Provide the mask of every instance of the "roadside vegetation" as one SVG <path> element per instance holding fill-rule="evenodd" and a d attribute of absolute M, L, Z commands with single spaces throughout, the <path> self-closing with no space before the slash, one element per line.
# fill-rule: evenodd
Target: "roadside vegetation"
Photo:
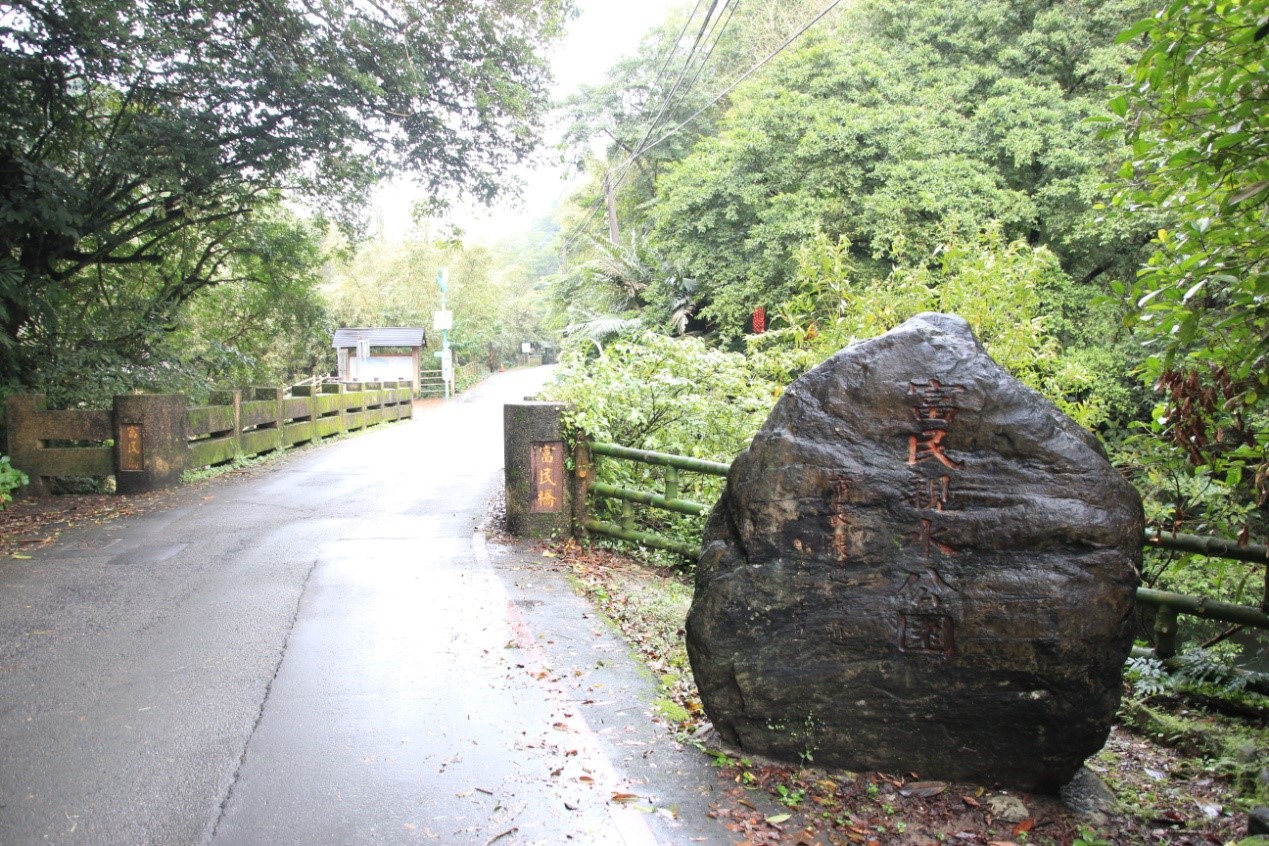
<path fill-rule="evenodd" d="M 1261 0 L 929 3 L 862 0 L 838 6 L 798 36 L 823 4 L 761 2 L 734 6 L 721 25 L 681 13 L 647 36 L 639 56 L 613 67 L 606 85 L 584 89 L 570 103 L 577 168 L 591 178 L 564 230 L 570 260 L 552 281 L 555 319 L 568 339 L 558 380 L 547 395 L 569 401 L 573 435 L 726 462 L 739 453 L 787 384 L 847 344 L 882 333 L 923 310 L 963 315 L 996 360 L 1100 438 L 1114 463 L 1140 490 L 1152 528 L 1263 543 L 1269 538 L 1269 277 L 1266 272 L 1269 157 L 1265 155 L 1269 9 Z M 883 842 L 1226 843 L 1243 834 L 1238 815 L 1269 801 L 1269 702 L 1265 695 L 1267 634 L 1183 618 L 1181 655 L 1167 664 L 1141 657 L 1128 664 L 1121 718 L 1104 751 L 1089 762 L 1117 795 L 1123 810 L 1110 821 L 956 827 L 983 797 L 952 786 L 915 808 L 907 774 L 830 775 L 718 755 L 727 777 L 768 790 L 797 809 L 788 821 L 749 820 L 749 843 Z M 701 718 L 699 704 L 672 668 L 685 666 L 680 641 L 652 622 L 691 579 L 691 563 L 666 553 L 630 550 L 614 560 L 597 545 L 571 550 L 573 566 L 644 654 L 655 655 L 687 743 Z M 1263 608 L 1269 600 L 1265 565 L 1147 549 L 1143 585 Z M 598 477 L 625 487 L 659 490 L 659 470 L 600 458 Z M 698 544 L 701 519 L 638 511 L 639 527 Z M 713 502 L 720 481 L 684 475 L 684 498 Z M 706 61 L 687 48 L 698 25 L 713 59 Z M 657 67 L 687 68 L 687 87 Z M 661 409 L 692 409 L 687 427 Z M 744 71 L 761 62 L 764 69 L 731 88 Z"/>
<path fill-rule="evenodd" d="M 656 704 L 662 720 L 680 741 L 713 756 L 719 778 L 736 784 L 731 800 L 713 810 L 737 834 L 739 843 L 805 846 L 841 844 L 1035 844 L 1105 846 L 1228 844 L 1244 837 L 1248 810 L 1269 800 L 1269 698 L 1241 692 L 1234 695 L 1216 676 L 1199 674 L 1151 675 L 1148 669 L 1129 672 L 1119 719 L 1103 749 L 1086 764 L 1108 789 L 1108 796 L 1095 786 L 1075 790 L 1069 801 L 922 779 L 920 773 L 856 773 L 816 768 L 813 749 L 807 749 L 802 766 L 774 763 L 724 748 L 712 736 L 691 676 L 681 628 L 691 596 L 690 579 L 677 569 L 612 550 L 570 543 L 554 546 L 549 553 L 569 568 L 583 591 L 604 611 L 661 682 L 662 699 Z M 744 798 L 749 791 L 765 791 L 788 812 L 763 816 Z"/>
<path fill-rule="evenodd" d="M 386 6 L 268 0 L 251 4 L 201 0 L 177 8 L 111 1 L 35 0 L 6 5 L 0 24 L 0 401 L 12 393 L 44 393 L 51 408 L 107 407 L 112 396 L 136 391 L 184 394 L 199 403 L 214 389 L 283 384 L 335 369 L 330 337 L 337 326 L 432 325 L 438 267 L 450 268 L 450 308 L 459 313 L 451 339 L 457 360 L 492 367 L 514 360 L 523 342 L 543 339 L 534 281 L 555 269 L 548 223 L 521 242 L 490 249 L 467 243 L 442 217 L 457 200 L 493 201 L 516 193 L 508 172 L 540 146 L 550 78 L 545 53 L 573 12 L 569 0 L 537 0 L 516 4 L 402 3 Z M 390 238 L 368 211 L 372 190 L 386 178 L 410 180 L 423 197 L 408 233 Z M 0 471 L 0 504 L 22 477 Z"/>
<path fill-rule="evenodd" d="M 1112 460 L 1141 492 L 1151 527 L 1263 543 L 1269 538 L 1269 284 L 1266 261 L 1269 174 L 1263 101 L 1268 12 L 1263 0 L 1044 2 L 859 2 L 839 5 L 782 48 L 823 7 L 809 2 L 742 4 L 704 37 L 715 57 L 706 63 L 683 45 L 700 20 L 676 15 L 647 36 L 639 58 L 613 66 L 607 85 L 584 89 L 569 103 L 577 166 L 592 177 L 563 233 L 571 248 L 568 266 L 552 280 L 556 318 L 568 338 L 560 379 L 548 395 L 572 402 L 571 423 L 579 436 L 722 461 L 733 459 L 788 383 L 853 340 L 875 336 L 928 309 L 964 316 L 996 360 L 1102 439 Z M 1267 603 L 1265 566 L 1148 549 L 1143 575 L 1145 585 L 1252 606 Z M 1265 636 L 1185 622 L 1195 662 L 1214 666 L 1266 655 Z M 612 460 L 599 467 L 616 484 L 656 490 L 655 472 Z M 698 539 L 700 519 L 647 515 L 645 526 L 691 544 Z M 695 84 L 684 93 L 674 74 L 650 77 L 654 59 L 687 67 Z M 712 503 L 718 481 L 704 479 L 683 495 Z M 608 184 L 618 225 L 601 236 Z M 744 70 L 769 58 L 762 71 L 729 88 Z M 604 156 L 591 153 L 598 138 L 608 141 Z M 720 91 L 718 104 L 691 118 Z"/>

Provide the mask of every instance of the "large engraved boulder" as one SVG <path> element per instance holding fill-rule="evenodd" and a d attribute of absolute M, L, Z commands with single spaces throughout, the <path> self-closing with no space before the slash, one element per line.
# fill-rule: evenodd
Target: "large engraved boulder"
<path fill-rule="evenodd" d="M 1143 520 L 1139 496 L 1110 465 L 1095 438 L 992 362 L 960 317 L 924 313 L 879 338 L 852 344 L 790 386 L 747 450 L 737 458 L 708 524 L 687 629 L 688 650 L 705 709 L 722 738 L 750 753 L 816 764 L 1052 791 L 1065 784 L 1105 740 L 1120 697 L 1122 668 L 1131 645 L 1130 618 L 1140 562 Z"/>

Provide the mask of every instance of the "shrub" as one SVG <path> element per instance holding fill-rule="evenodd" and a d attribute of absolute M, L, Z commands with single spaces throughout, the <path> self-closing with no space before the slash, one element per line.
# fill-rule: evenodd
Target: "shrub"
<path fill-rule="evenodd" d="M 601 352 L 594 343 L 578 343 L 565 348 L 557 378 L 544 392 L 545 398 L 571 404 L 564 421 L 570 436 L 729 463 L 759 428 L 778 396 L 778 387 L 754 375 L 745 356 L 714 349 L 696 337 L 674 338 L 647 332 L 608 344 Z M 663 488 L 663 468 L 598 457 L 597 474 L 610 484 L 657 492 Z M 641 527 L 690 543 L 698 543 L 703 520 L 649 509 L 640 514 Z M 712 504 L 721 492 L 724 479 L 687 472 L 681 478 L 681 498 Z M 612 519 L 620 506 L 607 501 L 596 516 Z"/>
<path fill-rule="evenodd" d="M 18 488 L 29 483 L 29 479 L 24 472 L 12 466 L 8 456 L 0 455 L 0 510 L 12 500 L 12 492 Z"/>

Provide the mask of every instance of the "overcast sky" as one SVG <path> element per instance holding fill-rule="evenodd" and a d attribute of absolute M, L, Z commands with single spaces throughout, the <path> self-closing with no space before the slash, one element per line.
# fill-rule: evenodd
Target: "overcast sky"
<path fill-rule="evenodd" d="M 581 0 L 581 15 L 569 25 L 568 33 L 551 60 L 557 83 L 557 94 L 568 94 L 584 83 L 601 82 L 606 71 L 616 59 L 633 53 L 643 35 L 665 18 L 669 11 L 684 0 Z"/>
<path fill-rule="evenodd" d="M 555 97 L 562 98 L 574 92 L 581 84 L 597 84 L 604 80 L 608 68 L 619 59 L 634 53 L 643 35 L 665 18 L 670 9 L 682 4 L 681 0 L 579 0 L 580 15 L 569 23 L 567 34 L 550 56 L 556 82 Z M 459 223 L 474 240 L 486 240 L 510 229 L 517 229 L 546 213 L 565 187 L 557 170 L 545 168 L 520 174 L 526 183 L 524 204 L 519 207 L 508 205 L 489 212 L 471 210 L 459 215 Z M 380 193 L 377 203 L 387 237 L 401 237 L 410 226 L 409 191 L 392 185 Z"/>

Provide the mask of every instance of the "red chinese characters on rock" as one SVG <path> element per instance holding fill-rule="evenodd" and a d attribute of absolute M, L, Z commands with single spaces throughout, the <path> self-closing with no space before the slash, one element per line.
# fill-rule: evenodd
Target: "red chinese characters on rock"
<path fill-rule="evenodd" d="M 850 554 L 850 540 L 847 533 L 851 524 L 845 510 L 848 502 L 849 486 L 845 478 L 838 476 L 830 479 L 830 511 L 829 522 L 831 530 L 831 543 L 834 559 L 839 563 L 845 563 Z"/>
<path fill-rule="evenodd" d="M 964 390 L 964 386 L 950 385 L 946 386 L 937 380 L 921 383 L 909 383 L 908 395 L 914 399 L 913 412 L 918 424 L 919 432 L 909 436 L 908 466 L 917 466 L 934 460 L 949 470 L 960 470 L 962 466 L 947 455 L 945 441 L 957 410 L 954 401 L 956 395 Z"/>
<path fill-rule="evenodd" d="M 908 609 L 897 613 L 898 644 L 901 651 L 952 656 L 955 651 L 955 619 L 946 612 L 946 603 L 957 591 L 935 566 L 939 560 L 955 557 L 959 552 L 945 537 L 946 529 L 937 523 L 951 502 L 955 475 L 964 465 L 949 454 L 948 440 L 958 411 L 957 400 L 965 386 L 944 384 L 935 378 L 924 382 L 910 382 L 907 391 L 918 430 L 908 436 L 907 464 L 912 474 L 909 490 L 909 503 L 921 516 L 903 546 L 916 552 L 923 562 L 930 562 L 924 572 L 911 574 L 897 593 Z"/>

